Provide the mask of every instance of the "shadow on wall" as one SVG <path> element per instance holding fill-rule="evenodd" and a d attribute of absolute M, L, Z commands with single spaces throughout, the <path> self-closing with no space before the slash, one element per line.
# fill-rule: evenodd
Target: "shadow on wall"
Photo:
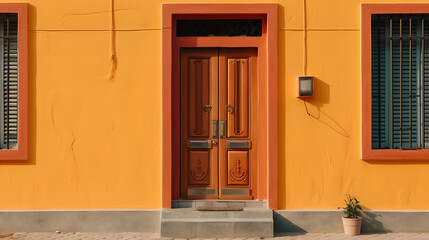
<path fill-rule="evenodd" d="M 297 234 L 304 234 L 308 231 L 306 231 L 295 224 L 289 220 L 278 213 L 274 211 L 273 213 L 274 225 L 274 232 L 276 235 L 276 236 L 280 234 L 281 235 L 285 234 L 289 232 Z"/>
<path fill-rule="evenodd" d="M 387 233 L 392 232 L 384 227 L 383 223 L 381 221 L 377 220 L 377 217 L 381 216 L 373 212 L 363 211 L 362 218 L 362 232 L 367 233 Z"/>
<path fill-rule="evenodd" d="M 282 210 L 273 212 L 274 224 L 274 232 L 276 236 L 291 235 L 297 235 L 304 234 L 308 232 L 313 233 L 325 233 L 323 232 L 340 233 L 344 232 L 341 218 L 344 216 L 342 211 L 330 210 L 313 210 L 295 211 Z M 395 215 L 395 213 L 382 215 L 383 213 L 368 211 L 363 211 L 362 215 L 363 219 L 362 226 L 362 233 L 388 233 L 393 231 L 385 228 L 383 223 L 379 219 L 385 219 L 386 221 L 390 221 L 399 217 L 395 224 L 406 225 L 406 223 L 400 223 L 401 220 L 406 219 L 407 216 Z M 421 230 L 420 228 L 416 228 L 416 230 Z"/>
<path fill-rule="evenodd" d="M 395 165 L 427 165 L 429 164 L 429 160 L 389 160 L 367 160 L 366 158 L 365 162 L 372 165 L 386 165 L 390 166 Z"/>
<path fill-rule="evenodd" d="M 313 108 L 308 110 L 311 117 L 312 117 L 333 130 L 334 131 L 344 137 L 349 138 L 349 134 L 345 130 L 336 120 L 327 114 L 320 110 L 324 105 L 330 103 L 330 86 L 317 77 L 314 77 L 314 96 L 310 98 L 306 99 L 306 102 L 316 107 L 317 111 L 314 111 Z"/>
<path fill-rule="evenodd" d="M 307 102 L 317 107 L 317 108 L 320 112 L 320 108 L 324 106 L 323 105 L 331 103 L 330 102 L 330 85 L 324 82 L 320 79 L 316 77 L 314 77 L 314 96 L 310 98 L 306 99 Z"/>
<path fill-rule="evenodd" d="M 288 151 L 286 143 L 286 92 L 286 71 L 285 67 L 279 67 L 282 66 L 287 66 L 286 53 L 286 34 L 280 34 L 283 32 L 279 29 L 278 40 L 278 62 L 279 66 L 278 71 L 278 134 L 278 143 L 279 145 L 278 152 L 278 201 L 280 210 L 287 207 L 285 206 L 286 200 L 286 179 L 284 169 L 286 169 L 286 151 Z M 285 11 L 284 6 L 278 5 L 278 19 L 279 23 L 285 22 Z M 280 29 L 285 27 L 280 25 L 279 28 Z M 285 96 L 284 99 L 280 96 Z"/>

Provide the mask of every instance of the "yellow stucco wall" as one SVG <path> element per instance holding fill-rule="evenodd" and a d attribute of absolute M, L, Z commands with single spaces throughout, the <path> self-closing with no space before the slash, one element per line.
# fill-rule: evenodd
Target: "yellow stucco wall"
<path fill-rule="evenodd" d="M 220 1 L 169 1 L 151 0 L 145 1 L 125 0 L 115 1 L 117 67 L 111 63 L 110 0 L 83 1 L 29 0 L 29 56 L 30 160 L 25 162 L 0 162 L 0 209 L 153 209 L 161 206 L 161 3 L 215 3 Z M 367 209 L 429 209 L 429 182 L 425 180 L 429 169 L 428 163 L 392 162 L 365 162 L 360 159 L 360 89 L 360 0 L 307 0 L 307 74 L 316 76 L 315 97 L 307 103 L 312 117 L 307 116 L 303 103 L 295 97 L 295 77 L 303 74 L 303 0 L 261 1 L 225 1 L 226 2 L 246 3 L 255 2 L 279 3 L 279 209 L 336 209 L 341 203 L 345 193 L 355 194 Z M 401 1 L 377 1 L 384 3 Z"/>

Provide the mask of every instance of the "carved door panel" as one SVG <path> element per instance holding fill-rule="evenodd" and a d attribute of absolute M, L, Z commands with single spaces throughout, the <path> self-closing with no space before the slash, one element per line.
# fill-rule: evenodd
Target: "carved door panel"
<path fill-rule="evenodd" d="M 217 130 L 212 127 L 217 124 L 218 114 L 218 49 L 182 49 L 181 54 L 181 197 L 192 199 L 218 198 L 218 146 L 214 143 L 217 143 Z"/>
<path fill-rule="evenodd" d="M 219 145 L 219 177 L 220 199 L 252 199 L 256 197 L 257 169 L 257 161 L 256 148 L 257 144 L 256 131 L 257 124 L 256 120 L 257 92 L 256 93 L 257 81 L 257 53 L 256 49 L 220 49 L 219 54 L 219 118 L 222 123 L 221 128 L 224 120 L 226 127 L 226 134 L 220 138 Z"/>
<path fill-rule="evenodd" d="M 182 198 L 195 199 L 251 199 L 256 197 L 256 175 L 257 164 L 256 149 L 256 92 L 257 80 L 256 76 L 257 58 L 256 49 L 236 49 L 195 48 L 181 50 L 181 194 Z"/>

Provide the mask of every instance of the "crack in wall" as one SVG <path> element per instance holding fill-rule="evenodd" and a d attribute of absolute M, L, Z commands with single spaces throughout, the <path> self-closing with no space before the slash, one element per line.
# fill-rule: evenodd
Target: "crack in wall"
<path fill-rule="evenodd" d="M 110 60 L 111 64 L 109 73 L 107 76 L 107 80 L 110 81 L 114 81 L 115 74 L 117 67 L 116 45 L 115 23 L 115 15 L 114 4 L 114 0 L 111 0 L 111 50 L 111 58 Z"/>
<path fill-rule="evenodd" d="M 55 129 L 55 125 L 54 114 L 54 101 L 51 105 L 51 122 L 54 129 Z"/>
<path fill-rule="evenodd" d="M 84 16 L 98 14 L 107 13 L 111 13 L 112 10 L 109 10 L 105 11 L 98 11 L 83 13 L 75 13 L 65 14 L 64 13 L 63 18 L 65 18 L 69 16 Z M 127 10 L 133 10 L 129 8 L 122 8 L 124 9 L 119 9 L 113 10 L 116 12 Z"/>
<path fill-rule="evenodd" d="M 70 150 L 73 163 L 74 167 L 74 168 L 71 180 L 75 179 L 76 181 L 77 187 L 79 183 L 79 179 L 80 175 L 79 172 L 78 165 L 75 153 L 75 147 L 76 139 L 74 135 L 74 132 L 72 132 L 72 137 L 71 135 L 72 140 L 70 144 Z"/>
<path fill-rule="evenodd" d="M 76 141 L 76 138 L 74 137 L 74 133 L 72 133 L 72 139 L 70 147 L 70 151 L 71 151 L 73 162 L 76 168 L 77 168 L 77 163 L 75 154 L 74 145 Z"/>

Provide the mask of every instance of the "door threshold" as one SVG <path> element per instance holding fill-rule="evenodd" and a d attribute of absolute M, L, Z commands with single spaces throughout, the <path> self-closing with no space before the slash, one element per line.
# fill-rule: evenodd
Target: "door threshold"
<path fill-rule="evenodd" d="M 199 211 L 243 211 L 243 207 L 197 207 L 196 210 Z"/>
<path fill-rule="evenodd" d="M 172 200 L 172 205 L 171 203 L 172 208 L 192 208 L 196 209 L 200 207 L 209 207 L 218 208 L 225 207 L 248 208 L 255 208 L 268 209 L 268 202 L 265 200 L 222 200 L 216 199 L 214 200 Z"/>

